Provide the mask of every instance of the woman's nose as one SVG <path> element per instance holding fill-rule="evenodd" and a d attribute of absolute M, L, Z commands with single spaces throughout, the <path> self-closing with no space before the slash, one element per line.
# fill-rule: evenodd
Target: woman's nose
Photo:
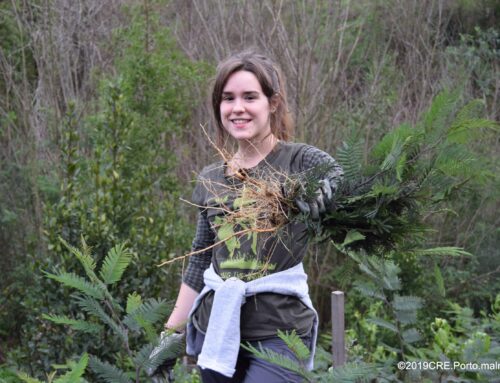
<path fill-rule="evenodd" d="M 233 112 L 243 112 L 245 110 L 244 107 L 242 100 L 236 99 L 233 108 Z"/>

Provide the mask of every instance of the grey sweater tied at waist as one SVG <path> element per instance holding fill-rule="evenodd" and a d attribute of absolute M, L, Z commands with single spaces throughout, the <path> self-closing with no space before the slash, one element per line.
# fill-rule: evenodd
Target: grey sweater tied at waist
<path fill-rule="evenodd" d="M 312 371 L 318 327 L 318 315 L 312 304 L 308 293 L 307 276 L 303 268 L 303 264 L 299 263 L 294 267 L 259 278 L 248 282 L 244 282 L 237 278 L 233 277 L 224 281 L 214 270 L 212 264 L 204 273 L 205 286 L 195 301 L 189 315 L 190 319 L 187 326 L 187 354 L 194 355 L 194 345 L 197 329 L 193 324 L 191 318 L 202 299 L 211 289 L 215 291 L 214 300 L 202 350 L 198 357 L 198 365 L 202 368 L 210 369 L 220 373 L 225 376 L 232 377 L 234 373 L 241 341 L 240 330 L 241 305 L 245 302 L 246 297 L 261 293 L 274 293 L 295 296 L 315 314 L 312 332 L 311 352 L 307 362 L 307 368 Z"/>

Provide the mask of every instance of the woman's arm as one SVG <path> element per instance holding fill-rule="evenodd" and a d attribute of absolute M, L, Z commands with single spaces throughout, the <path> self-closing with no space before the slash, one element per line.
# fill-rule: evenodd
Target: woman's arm
<path fill-rule="evenodd" d="M 173 329 L 177 331 L 182 331 L 188 319 L 188 315 L 195 300 L 199 293 L 195 290 L 186 284 L 182 282 L 180 289 L 174 308 L 170 316 L 165 324 L 165 329 Z"/>

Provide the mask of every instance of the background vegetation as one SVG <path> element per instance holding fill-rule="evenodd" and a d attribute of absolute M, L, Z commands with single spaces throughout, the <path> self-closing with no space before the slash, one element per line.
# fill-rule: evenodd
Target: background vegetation
<path fill-rule="evenodd" d="M 76 246 L 83 234 L 99 263 L 113 246 L 125 242 L 134 256 L 120 283 L 109 287 L 111 295 L 124 298 L 134 291 L 144 297 L 171 300 L 175 295 L 183 264 L 161 269 L 154 267 L 162 260 L 186 253 L 192 237 L 194 210 L 178 201 L 190 195 L 194 173 L 217 157 L 201 132 L 200 123 L 213 132 L 206 96 L 216 63 L 233 52 L 253 47 L 277 59 L 287 78 L 291 110 L 297 125 L 295 139 L 321 147 L 335 156 L 343 141 L 356 137 L 362 144 L 363 161 L 384 135 L 403 123 L 415 126 L 436 95 L 445 88 L 455 93 L 457 106 L 478 98 L 476 114 L 498 122 L 500 115 L 500 2 L 496 0 L 276 1 L 84 0 L 22 1 L 0 2 L 0 270 L 0 365 L 0 380 L 17 381 L 10 371 L 21 370 L 38 377 L 51 370 L 51 364 L 79 358 L 86 352 L 111 360 L 121 343 L 105 331 L 97 340 L 44 320 L 43 314 L 65 313 L 78 319 L 82 314 L 67 290 L 45 277 L 42 271 L 54 273 L 64 270 L 80 273 L 77 260 L 60 244 L 59 237 Z M 463 358 L 471 344 L 487 353 L 498 347 L 492 334 L 499 329 L 500 256 L 498 159 L 499 134 L 471 137 L 469 149 L 481 159 L 485 171 L 446 196 L 445 209 L 425 218 L 436 229 L 425 238 L 426 247 L 457 246 L 472 254 L 391 255 L 392 277 L 398 274 L 402 286 L 388 285 L 384 291 L 389 298 L 382 302 L 352 286 L 364 273 L 355 262 L 330 245 L 314 246 L 307 260 L 312 295 L 325 330 L 323 345 L 328 348 L 329 290 L 346 290 L 349 360 L 371 363 L 391 360 L 392 335 L 369 317 L 390 321 L 400 307 L 392 294 L 419 295 L 418 328 L 423 336 L 412 352 L 423 358 Z M 464 379 L 488 379 L 477 374 L 462 373 Z M 372 273 L 375 286 L 384 276 Z"/>

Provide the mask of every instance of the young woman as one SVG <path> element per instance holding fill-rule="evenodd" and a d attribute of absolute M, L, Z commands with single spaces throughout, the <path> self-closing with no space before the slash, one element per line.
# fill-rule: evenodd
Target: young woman
<path fill-rule="evenodd" d="M 192 250 L 198 252 L 190 257 L 174 310 L 165 325 L 167 329 L 181 329 L 187 321 L 187 350 L 189 354 L 197 355 L 203 382 L 242 382 L 247 383 L 300 382 L 301 378 L 288 370 L 261 360 L 240 347 L 240 343 L 249 343 L 257 347 L 268 348 L 296 361 L 294 354 L 277 335 L 277 330 L 288 331 L 295 330 L 313 353 L 316 339 L 317 315 L 310 301 L 302 261 L 307 249 L 307 238 L 305 224 L 288 222 L 279 234 L 262 235 L 257 246 L 252 238 L 242 235 L 237 248 L 230 249 L 223 243 L 217 244 L 217 225 L 227 209 L 232 209 L 237 193 L 245 184 L 245 177 L 264 178 L 268 176 L 297 174 L 322 164 L 330 165 L 315 198 L 307 201 L 297 200 L 297 207 L 316 220 L 332 200 L 343 173 L 341 169 L 330 155 L 312 146 L 288 142 L 292 134 L 292 122 L 289 114 L 284 81 L 277 66 L 267 57 L 251 52 L 245 52 L 230 57 L 218 66 L 212 97 L 212 103 L 220 148 L 226 148 L 229 143 L 236 143 L 236 151 L 225 161 L 221 160 L 204 168 L 200 174 L 193 195 L 193 202 L 200 207 L 196 234 Z M 307 365 L 312 368 L 312 355 Z"/>

